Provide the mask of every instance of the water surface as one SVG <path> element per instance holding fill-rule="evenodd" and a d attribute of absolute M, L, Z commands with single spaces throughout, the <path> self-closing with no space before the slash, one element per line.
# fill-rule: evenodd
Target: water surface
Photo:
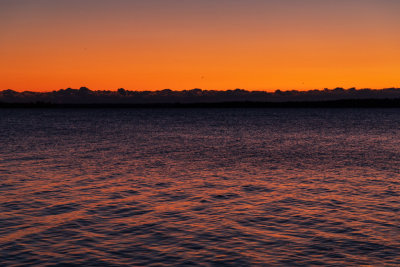
<path fill-rule="evenodd" d="M 400 110 L 396 109 L 109 109 L 2 109 L 0 115 L 0 264 L 7 266 L 21 266 L 32 265 L 49 266 L 61 264 L 83 266 L 240 266 L 369 265 L 399 266 L 400 259 Z"/>

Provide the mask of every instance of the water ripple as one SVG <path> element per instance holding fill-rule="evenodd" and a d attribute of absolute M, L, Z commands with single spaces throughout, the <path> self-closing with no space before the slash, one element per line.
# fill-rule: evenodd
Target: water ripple
<path fill-rule="evenodd" d="M 0 118 L 0 165 L 0 265 L 5 266 L 292 266 L 322 265 L 335 266 L 400 266 L 400 261 L 400 207 L 400 149 L 398 141 L 400 136 L 400 113 L 396 110 L 249 110 L 241 109 L 209 110 L 100 110 L 2 110 Z"/>

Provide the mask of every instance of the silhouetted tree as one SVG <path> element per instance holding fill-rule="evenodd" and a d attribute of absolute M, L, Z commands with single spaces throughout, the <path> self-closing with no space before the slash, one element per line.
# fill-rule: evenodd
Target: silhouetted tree
<path fill-rule="evenodd" d="M 89 94 L 91 91 L 89 88 L 85 87 L 80 87 L 79 92 L 81 94 Z"/>
<path fill-rule="evenodd" d="M 120 88 L 116 91 L 121 95 L 124 95 L 125 96 L 127 92 L 126 91 L 124 88 Z"/>

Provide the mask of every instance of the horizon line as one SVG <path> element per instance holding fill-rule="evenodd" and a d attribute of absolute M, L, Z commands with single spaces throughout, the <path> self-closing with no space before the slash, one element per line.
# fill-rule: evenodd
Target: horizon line
<path fill-rule="evenodd" d="M 366 87 L 361 88 L 353 87 L 341 87 L 327 88 L 329 87 L 321 88 L 307 89 L 303 90 L 299 89 L 277 89 L 267 90 L 247 89 L 243 88 L 225 89 L 220 90 L 216 89 L 204 89 L 195 87 L 190 89 L 181 89 L 183 90 L 167 88 L 152 90 L 146 90 L 138 89 L 140 90 L 132 89 L 126 89 L 122 87 L 118 87 L 117 89 L 113 90 L 114 89 L 105 90 L 95 89 L 91 89 L 85 86 L 80 86 L 82 87 L 76 88 L 69 87 L 45 91 L 22 90 L 18 90 L 9 88 L 0 90 L 0 92 L 7 91 L 11 91 L 19 93 L 29 92 L 32 93 L 50 93 L 65 90 L 83 90 L 95 92 L 117 92 L 122 89 L 128 92 L 160 92 L 164 91 L 181 92 L 197 90 L 206 91 L 215 91 L 220 92 L 235 91 L 260 92 L 270 93 L 283 92 L 299 92 L 322 91 L 345 90 L 345 91 L 352 90 L 360 91 L 361 90 L 375 90 L 377 91 L 391 89 L 400 89 L 400 87 L 393 86 L 393 87 L 374 88 Z"/>

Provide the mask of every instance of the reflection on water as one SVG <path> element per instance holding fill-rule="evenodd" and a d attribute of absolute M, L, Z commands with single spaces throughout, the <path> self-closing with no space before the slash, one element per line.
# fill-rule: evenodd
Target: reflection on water
<path fill-rule="evenodd" d="M 9 266 L 69 264 L 76 265 L 130 266 L 151 265 L 159 266 L 200 265 L 205 266 L 294 265 L 400 265 L 400 110 L 322 110 L 258 109 L 106 110 L 11 110 L 0 110 L 0 264 Z"/>

